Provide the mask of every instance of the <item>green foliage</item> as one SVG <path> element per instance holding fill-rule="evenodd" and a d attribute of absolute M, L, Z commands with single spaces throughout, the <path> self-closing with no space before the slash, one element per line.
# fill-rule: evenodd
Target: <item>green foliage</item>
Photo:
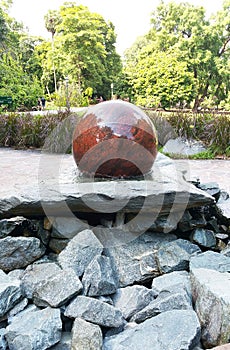
<path fill-rule="evenodd" d="M 92 95 L 92 88 L 87 88 L 82 94 L 80 90 L 79 92 L 78 85 L 77 86 L 75 82 L 72 82 L 68 83 L 68 89 L 65 82 L 61 82 L 63 83 L 59 83 L 59 87 L 57 95 L 53 94 L 53 97 L 55 97 L 56 104 L 59 108 L 64 106 L 68 108 L 68 106 L 84 107 L 89 105 L 89 99 Z"/>
<path fill-rule="evenodd" d="M 0 8 L 0 95 L 12 96 L 13 102 L 11 108 L 16 109 L 21 107 L 30 109 L 32 106 L 36 105 L 38 96 L 43 94 L 43 89 L 39 80 L 42 73 L 40 63 L 35 54 L 35 48 L 38 43 L 40 43 L 40 39 L 36 38 L 32 39 L 22 31 L 22 27 L 19 25 L 5 13 Z M 6 1 L 6 6 L 10 5 L 11 1 Z"/>
<path fill-rule="evenodd" d="M 19 148 L 26 148 L 30 147 L 35 148 L 40 148 L 44 146 L 45 141 L 49 136 L 54 129 L 61 123 L 66 119 L 69 114 L 66 112 L 60 112 L 57 114 L 38 115 L 34 116 L 29 113 L 12 113 L 1 115 L 0 122 L 0 146 L 7 146 Z"/>
<path fill-rule="evenodd" d="M 91 13 L 88 8 L 82 5 L 77 6 L 75 3 L 65 3 L 56 14 L 49 12 L 46 17 L 47 29 L 53 34 L 53 44 L 44 57 L 43 62 L 43 79 L 46 85 L 52 90 L 50 82 L 54 80 L 53 76 L 54 66 L 57 80 L 57 85 L 59 88 L 67 75 L 71 82 L 75 84 L 79 93 L 82 94 L 90 86 L 93 90 L 94 95 L 102 95 L 106 99 L 110 97 L 110 85 L 114 78 L 121 70 L 122 67 L 120 58 L 115 49 L 115 43 L 116 37 L 112 23 L 106 23 L 102 16 L 96 13 Z"/>
<path fill-rule="evenodd" d="M 56 32 L 56 28 L 61 22 L 61 18 L 58 12 L 59 11 L 54 10 L 50 10 L 45 16 L 45 24 L 47 31 L 51 33 L 53 37 Z"/>
<path fill-rule="evenodd" d="M 215 155 L 215 151 L 214 153 L 211 148 L 207 149 L 206 151 L 198 153 L 198 154 L 188 156 L 189 159 L 215 159 L 216 153 Z"/>
<path fill-rule="evenodd" d="M 6 20 L 3 10 L 0 7 L 0 48 L 3 48 L 7 39 L 8 33 L 9 31 Z"/>
<path fill-rule="evenodd" d="M 17 61 L 12 58 L 8 57 L 4 57 L 0 62 L 0 96 L 12 96 L 13 102 L 13 107 L 26 106 L 24 107 L 30 108 L 35 105 L 37 105 L 37 100 L 38 96 L 42 95 L 43 91 L 39 82 L 36 78 L 31 78 L 23 72 L 22 66 L 19 65 Z"/>
<path fill-rule="evenodd" d="M 191 5 L 187 2 L 178 3 L 161 1 L 151 16 L 151 30 L 144 36 L 138 38 L 132 47 L 126 50 L 123 66 L 120 56 L 116 52 L 115 45 L 116 41 L 115 26 L 110 22 L 105 20 L 100 14 L 90 12 L 88 7 L 71 2 L 66 2 L 56 11 L 49 11 L 44 19 L 44 25 L 51 34 L 51 41 L 28 36 L 22 25 L 17 22 L 7 14 L 13 0 L 0 0 L 0 95 L 12 95 L 14 103 L 13 107 L 16 111 L 22 105 L 29 109 L 36 104 L 37 98 L 41 95 L 46 95 L 46 100 L 57 99 L 56 103 L 60 106 L 66 106 L 65 77 L 69 77 L 69 101 L 72 106 L 87 106 L 89 102 L 102 95 L 104 99 L 111 99 L 111 82 L 114 86 L 113 93 L 122 98 L 127 99 L 141 106 L 167 109 L 175 106 L 179 108 L 192 107 L 194 111 L 203 108 L 220 108 L 230 110 L 230 0 L 224 0 L 222 9 L 208 20 L 203 7 Z M 193 134 L 194 130 L 188 130 L 188 135 Z M 92 89 L 89 95 L 87 88 Z"/>
<path fill-rule="evenodd" d="M 56 97 L 58 105 L 66 106 L 66 100 L 62 85 L 67 75 L 71 82 L 69 98 L 72 106 L 85 106 L 89 104 L 89 97 L 102 95 L 105 99 L 110 98 L 110 85 L 114 78 L 121 70 L 122 66 L 120 56 L 116 53 L 115 46 L 116 37 L 113 24 L 105 21 L 101 15 L 89 11 L 87 7 L 73 3 L 66 3 L 57 11 L 49 11 L 45 18 L 45 26 L 52 35 L 52 43 L 39 38 L 28 36 L 20 25 L 13 19 L 8 16 L 7 10 L 11 4 L 11 0 L 5 0 L 4 9 L 0 7 L 0 94 L 13 96 L 14 110 L 22 107 L 30 109 L 37 104 L 37 98 L 42 95 L 47 95 L 46 98 L 50 100 L 52 93 Z M 93 88 L 93 93 L 85 92 L 88 87 Z"/>
<path fill-rule="evenodd" d="M 230 89 L 230 53 L 229 49 L 230 37 L 230 21 L 229 0 L 224 0 L 222 9 L 212 19 L 208 20 L 203 7 L 191 5 L 187 2 L 178 3 L 172 2 L 166 4 L 163 0 L 152 14 L 152 28 L 143 39 L 139 38 L 132 48 L 126 52 L 125 71 L 129 77 L 135 96 L 135 102 L 143 106 L 155 106 L 160 103 L 163 107 L 191 105 L 196 111 L 204 101 L 209 101 L 216 106 L 226 100 Z"/>
<path fill-rule="evenodd" d="M 135 72 L 130 79 L 134 89 L 136 104 L 148 107 L 155 107 L 160 106 L 164 108 L 169 108 L 177 104 L 181 105 L 190 103 L 194 99 L 196 88 L 191 73 L 187 71 L 187 66 L 185 62 L 180 62 L 174 53 L 172 54 L 161 52 L 162 53 L 152 52 L 149 46 L 147 50 L 142 51 L 141 60 L 135 65 Z"/>

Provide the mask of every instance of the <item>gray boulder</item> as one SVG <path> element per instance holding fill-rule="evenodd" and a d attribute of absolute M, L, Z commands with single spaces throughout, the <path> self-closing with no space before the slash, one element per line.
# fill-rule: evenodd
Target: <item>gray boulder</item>
<path fill-rule="evenodd" d="M 190 270 L 196 269 L 199 268 L 203 268 L 212 270 L 216 270 L 220 272 L 230 272 L 230 257 L 224 255 L 213 251 L 207 251 L 203 253 L 196 256 L 191 257 L 190 264 Z"/>
<path fill-rule="evenodd" d="M 74 216 L 74 218 L 70 217 L 55 217 L 52 223 L 52 226 L 51 237 L 55 238 L 59 238 L 66 239 L 64 238 L 71 239 L 75 236 L 80 232 L 84 230 L 89 228 L 89 225 L 81 220 L 77 220 Z"/>
<path fill-rule="evenodd" d="M 72 238 L 64 250 L 60 253 L 58 257 L 58 261 L 62 268 L 64 269 L 68 268 L 72 268 L 78 276 L 82 276 L 85 270 L 89 263 L 93 260 L 96 255 L 100 255 L 103 251 L 103 247 L 92 231 L 87 229 L 77 234 L 74 238 Z"/>
<path fill-rule="evenodd" d="M 5 335 L 6 331 L 5 328 L 0 328 L 0 350 L 6 350 L 7 348 L 7 344 L 5 339 Z"/>
<path fill-rule="evenodd" d="M 53 345 L 59 341 L 61 337 L 62 322 L 60 316 L 60 310 L 58 309 L 47 308 L 42 310 L 27 313 L 20 317 L 16 317 L 10 325 L 6 329 L 6 339 L 10 349 L 19 350 L 25 350 L 34 349 L 45 350 Z"/>
<path fill-rule="evenodd" d="M 22 293 L 20 287 L 20 281 L 15 279 L 12 279 L 8 276 L 1 270 L 0 271 L 0 317 L 4 316 L 7 312 L 15 306 L 22 298 Z"/>
<path fill-rule="evenodd" d="M 191 234 L 191 240 L 195 243 L 207 248 L 215 248 L 217 241 L 215 235 L 215 234 L 212 230 L 201 228 L 197 228 L 193 230 Z"/>
<path fill-rule="evenodd" d="M 84 288 L 84 294 L 87 295 L 92 296 L 109 295 L 115 293 L 118 287 L 118 279 L 109 257 L 99 255 L 94 258 L 89 264 L 85 270 L 85 272 L 83 276 L 82 281 Z"/>
<path fill-rule="evenodd" d="M 8 321 L 8 323 L 11 323 L 12 318 L 16 316 L 17 314 L 21 312 L 26 308 L 28 304 L 28 299 L 26 298 L 24 298 L 18 302 L 9 312 L 8 310 L 7 316 L 6 314 Z"/>
<path fill-rule="evenodd" d="M 4 237 L 18 233 L 18 235 L 21 233 L 23 224 L 27 222 L 27 221 L 28 220 L 21 216 L 17 216 L 17 217 L 10 218 L 8 219 L 4 219 L 0 220 L 0 238 L 4 238 Z"/>
<path fill-rule="evenodd" d="M 96 296 L 95 298 L 99 300 L 109 304 L 109 305 L 113 305 L 113 301 L 111 295 L 106 295 L 104 296 Z"/>
<path fill-rule="evenodd" d="M 170 243 L 177 238 L 171 234 L 166 234 L 154 233 L 146 232 L 134 240 L 133 240 L 127 244 L 120 245 L 106 249 L 105 254 L 111 258 L 112 263 L 116 269 L 118 274 L 119 282 L 119 287 L 123 287 L 134 284 L 135 282 L 140 283 L 147 281 L 151 278 L 158 276 L 160 274 L 159 269 L 154 252 L 156 250 L 164 243 Z M 125 233 L 123 231 L 123 236 Z"/>
<path fill-rule="evenodd" d="M 76 295 L 79 294 L 82 289 L 82 284 L 72 269 L 67 269 L 59 272 L 55 275 L 51 276 L 40 284 L 35 287 L 33 294 L 33 300 L 36 305 L 41 307 L 48 306 L 55 307 L 59 307 L 63 305 Z"/>
<path fill-rule="evenodd" d="M 196 313 L 192 310 L 174 310 L 165 312 L 155 317 L 153 317 L 138 325 L 132 328 L 129 328 L 118 334 L 110 337 L 105 338 L 103 350 L 122 350 L 126 349 L 139 350 L 148 349 L 161 350 L 165 349 L 176 350 L 189 350 L 194 348 L 198 344 L 200 336 L 200 325 Z"/>
<path fill-rule="evenodd" d="M 143 232 L 147 230 L 157 232 L 162 232 L 167 233 L 172 231 L 176 229 L 177 225 L 183 214 L 179 211 L 180 212 L 175 212 L 170 215 L 161 215 L 161 213 L 158 214 L 160 215 L 156 218 L 152 213 L 144 213 L 137 219 L 139 220 L 132 220 L 136 217 L 135 216 L 134 214 L 128 214 L 127 217 L 128 222 L 127 226 L 130 231 L 134 233 Z"/>
<path fill-rule="evenodd" d="M 173 272 L 162 275 L 153 279 L 152 284 L 152 288 L 156 294 L 158 294 L 163 290 L 170 288 L 176 285 L 180 285 L 181 287 L 186 289 L 188 295 L 192 297 L 191 289 L 190 274 L 186 271 L 173 271 Z"/>
<path fill-rule="evenodd" d="M 143 286 L 133 285 L 135 286 L 130 286 L 123 288 L 119 288 L 116 292 L 112 297 L 113 303 L 115 307 L 119 309 L 122 313 L 125 319 L 129 319 L 135 314 L 146 306 L 154 299 L 155 293 L 151 290 Z"/>
<path fill-rule="evenodd" d="M 102 349 L 103 339 L 102 332 L 99 326 L 86 321 L 85 320 L 80 318 L 76 318 L 73 325 L 72 331 L 72 335 L 71 350 L 100 350 Z"/>
<path fill-rule="evenodd" d="M 33 264 L 28 266 L 22 274 L 21 277 L 21 286 L 24 293 L 29 299 L 32 299 L 33 293 L 35 289 L 36 288 L 37 288 L 41 285 L 43 285 L 43 282 L 50 278 L 52 276 L 54 276 L 61 271 L 61 268 L 55 263 L 47 262 L 49 263 Z"/>
<path fill-rule="evenodd" d="M 72 337 L 70 332 L 62 332 L 61 338 L 59 342 L 55 345 L 48 349 L 53 350 L 72 350 L 71 345 L 71 341 Z"/>
<path fill-rule="evenodd" d="M 227 257 L 230 257 L 230 246 L 229 241 L 228 244 L 223 248 L 225 249 L 222 249 L 220 253 Z"/>
<path fill-rule="evenodd" d="M 117 328 L 124 325 L 125 321 L 120 310 L 106 303 L 94 298 L 83 296 L 77 296 L 67 307 L 64 314 L 70 318 L 75 318 L 80 317 L 87 321 L 106 327 L 112 327 Z"/>
<path fill-rule="evenodd" d="M 198 188 L 199 188 L 204 191 L 205 191 L 216 199 L 217 202 L 220 197 L 221 191 L 218 183 L 214 182 L 210 182 L 206 183 L 198 184 Z"/>
<path fill-rule="evenodd" d="M 9 318 L 8 319 L 8 323 L 10 324 L 14 321 L 15 321 L 16 317 L 17 318 L 21 319 L 20 318 L 24 317 L 24 315 L 31 314 L 33 312 L 39 311 L 41 309 L 39 308 L 34 304 L 29 304 L 29 305 L 18 313 L 13 316 Z"/>
<path fill-rule="evenodd" d="M 221 201 L 217 203 L 217 208 L 218 208 L 220 212 L 219 213 L 220 217 L 228 224 L 230 224 L 230 198 L 229 198 L 225 200 L 221 200 Z"/>
<path fill-rule="evenodd" d="M 174 271 L 184 270 L 188 270 L 189 266 L 189 261 L 193 255 L 195 255 L 201 252 L 200 248 L 196 245 L 186 240 L 178 239 L 172 242 L 163 244 L 156 253 L 156 256 L 160 272 L 162 273 L 166 273 Z"/>
<path fill-rule="evenodd" d="M 49 247 L 54 253 L 58 254 L 63 250 L 65 249 L 70 240 L 68 239 L 51 238 L 49 242 Z"/>
<path fill-rule="evenodd" d="M 10 271 L 15 269 L 19 269 L 27 266 L 33 262 L 41 257 L 45 252 L 45 247 L 40 240 L 34 237 L 7 237 L 0 240 L 0 268 L 5 271 Z"/>
<path fill-rule="evenodd" d="M 194 220 L 192 216 L 189 211 L 190 210 L 185 210 L 185 211 L 180 220 L 178 224 L 178 227 L 180 231 L 185 232 L 189 231 L 197 227 L 197 220 Z M 203 225 L 207 224 L 205 223 L 207 222 L 203 220 Z"/>
<path fill-rule="evenodd" d="M 191 273 L 191 278 L 193 298 L 195 309 L 200 321 L 202 329 L 202 334 L 201 336 L 202 342 L 206 348 L 212 347 L 226 343 L 229 341 L 230 327 L 230 296 L 229 292 L 230 288 L 230 275 L 227 271 L 222 273 L 218 271 L 200 268 L 196 269 L 194 268 Z"/>
<path fill-rule="evenodd" d="M 155 300 L 151 301 L 147 306 L 138 312 L 131 318 L 131 322 L 141 323 L 147 319 L 157 315 L 164 312 L 172 310 L 183 310 L 192 309 L 192 298 L 187 294 L 187 290 L 178 284 L 167 288 L 163 289 Z"/>

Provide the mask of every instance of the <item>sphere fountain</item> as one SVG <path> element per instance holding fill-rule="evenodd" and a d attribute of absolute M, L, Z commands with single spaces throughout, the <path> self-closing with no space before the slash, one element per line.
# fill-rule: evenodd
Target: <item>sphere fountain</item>
<path fill-rule="evenodd" d="M 144 175 L 150 172 L 157 155 L 157 136 L 155 128 L 149 117 L 138 107 L 128 102 L 120 100 L 112 100 L 103 102 L 89 108 L 86 113 L 76 126 L 73 136 L 73 155 L 79 170 L 84 174 L 107 178 L 130 178 Z"/>

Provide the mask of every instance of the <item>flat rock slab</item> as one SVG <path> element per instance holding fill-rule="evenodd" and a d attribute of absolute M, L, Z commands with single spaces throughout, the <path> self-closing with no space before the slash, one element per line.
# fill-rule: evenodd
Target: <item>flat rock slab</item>
<path fill-rule="evenodd" d="M 60 215 L 67 216 L 74 212 L 88 212 L 115 213 L 120 211 L 127 212 L 151 212 L 162 215 L 172 212 L 183 211 L 187 208 L 202 206 L 214 202 L 214 198 L 183 179 L 183 175 L 175 162 L 169 158 L 159 153 L 150 174 L 146 175 L 143 179 L 125 180 L 95 180 L 91 178 L 86 179 L 81 177 L 74 162 L 72 155 L 60 154 L 46 154 L 40 151 L 24 151 L 0 148 L 1 169 L 0 176 L 0 218 L 10 217 L 18 215 L 30 216 L 47 215 Z"/>

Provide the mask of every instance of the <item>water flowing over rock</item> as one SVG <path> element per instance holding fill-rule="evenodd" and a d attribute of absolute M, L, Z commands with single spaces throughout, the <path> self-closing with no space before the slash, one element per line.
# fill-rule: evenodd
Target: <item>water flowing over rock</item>
<path fill-rule="evenodd" d="M 79 176 L 76 172 L 76 168 L 72 156 L 64 155 L 49 155 L 41 154 L 39 159 L 39 154 L 28 154 L 28 161 L 33 168 L 33 172 L 24 173 L 23 168 L 23 162 L 17 164 L 16 174 L 23 173 L 23 178 L 19 177 L 13 179 L 9 182 L 7 178 L 4 178 L 5 183 L 7 180 L 7 188 L 2 188 L 0 192 L 0 218 L 12 217 L 17 215 L 28 216 L 33 216 L 44 215 L 44 210 L 50 216 L 66 216 L 61 214 L 66 213 L 66 204 L 72 212 L 79 212 L 94 211 L 90 208 L 100 208 L 100 212 L 107 212 L 108 208 L 119 211 L 122 205 L 125 212 L 137 212 L 143 208 L 143 201 L 144 203 L 145 211 L 151 210 L 161 215 L 169 214 L 172 208 L 174 202 L 173 211 L 180 211 L 187 207 L 193 207 L 213 203 L 213 197 L 185 181 L 181 173 L 177 171 L 176 166 L 170 159 L 160 154 L 159 153 L 153 167 L 151 174 L 145 177 L 145 181 L 139 181 L 135 180 L 129 181 L 114 181 L 112 187 L 110 181 L 76 182 Z"/>
<path fill-rule="evenodd" d="M 199 141 L 193 140 L 189 140 L 182 138 L 177 138 L 175 139 L 171 139 L 167 141 L 163 148 L 163 152 L 168 154 L 171 155 L 181 155 L 185 156 L 194 155 L 205 151 L 206 149 L 203 143 Z"/>

